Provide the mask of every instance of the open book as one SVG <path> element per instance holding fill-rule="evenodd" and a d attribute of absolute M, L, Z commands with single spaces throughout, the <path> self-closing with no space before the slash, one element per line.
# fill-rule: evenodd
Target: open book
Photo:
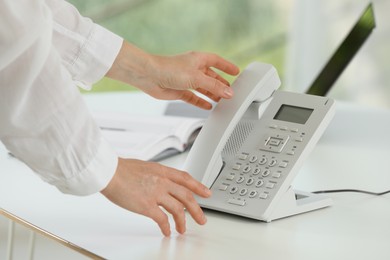
<path fill-rule="evenodd" d="M 119 113 L 96 112 L 93 115 L 98 125 L 102 130 L 103 135 L 120 157 L 156 161 L 177 153 L 185 151 L 193 142 L 203 124 L 205 119 L 171 116 L 137 116 L 129 114 Z"/>

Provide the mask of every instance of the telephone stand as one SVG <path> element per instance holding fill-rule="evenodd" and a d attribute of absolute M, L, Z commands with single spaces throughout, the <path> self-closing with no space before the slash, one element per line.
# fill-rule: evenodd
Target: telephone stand
<path fill-rule="evenodd" d="M 291 186 L 286 192 L 269 216 L 263 221 L 270 222 L 277 219 L 284 218 L 290 216 L 299 214 L 327 207 L 333 204 L 332 199 L 323 195 L 300 191 L 294 190 Z"/>

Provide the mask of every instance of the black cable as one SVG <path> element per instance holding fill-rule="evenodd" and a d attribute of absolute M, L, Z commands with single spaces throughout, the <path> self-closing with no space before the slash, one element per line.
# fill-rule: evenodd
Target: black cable
<path fill-rule="evenodd" d="M 324 190 L 311 192 L 316 194 L 325 193 L 331 193 L 348 192 L 352 192 L 363 193 L 378 196 L 384 195 L 388 193 L 390 193 L 390 190 L 384 191 L 385 192 L 380 192 L 378 193 L 369 191 L 353 189 L 337 189 L 333 190 Z"/>

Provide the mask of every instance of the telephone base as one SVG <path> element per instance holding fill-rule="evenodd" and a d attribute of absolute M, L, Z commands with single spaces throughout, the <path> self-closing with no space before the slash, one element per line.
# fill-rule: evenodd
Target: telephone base
<path fill-rule="evenodd" d="M 290 187 L 286 193 L 272 213 L 266 218 L 261 220 L 268 222 L 270 222 L 274 220 L 283 218 L 319 209 L 333 205 L 332 199 L 323 195 L 315 194 L 307 192 L 294 190 Z"/>

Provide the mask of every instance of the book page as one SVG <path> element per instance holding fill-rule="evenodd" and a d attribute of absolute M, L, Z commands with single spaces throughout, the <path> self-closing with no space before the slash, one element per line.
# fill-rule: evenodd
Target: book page
<path fill-rule="evenodd" d="M 98 125 L 102 130 L 103 135 L 121 157 L 145 160 L 149 160 L 166 150 L 172 148 L 181 152 L 185 150 L 190 136 L 203 125 L 204 119 L 189 118 L 169 116 L 137 116 L 120 113 L 95 112 L 94 117 Z"/>

